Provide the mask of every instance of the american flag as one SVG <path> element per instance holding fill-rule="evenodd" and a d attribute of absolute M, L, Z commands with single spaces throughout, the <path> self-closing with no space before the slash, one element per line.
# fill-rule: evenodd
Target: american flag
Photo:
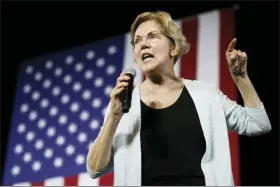
<path fill-rule="evenodd" d="M 26 61 L 22 64 L 19 75 L 8 148 L 6 159 L 3 185 L 52 186 L 113 186 L 113 171 L 97 179 L 91 179 L 87 173 L 85 163 L 89 145 L 94 141 L 103 122 L 104 112 L 109 101 L 109 93 L 114 86 L 117 78 L 123 69 L 130 67 L 137 69 L 136 85 L 144 80 L 144 76 L 134 62 L 129 33 L 100 41 L 84 46 L 69 50 L 43 56 L 36 59 Z M 178 76 L 190 79 L 204 80 L 215 85 L 233 100 L 237 100 L 237 90 L 230 76 L 225 58 L 225 52 L 229 43 L 234 36 L 235 24 L 233 7 L 227 9 L 215 10 L 178 20 L 177 21 L 187 39 L 191 44 L 191 49 L 189 53 L 178 60 L 175 67 L 175 71 Z M 229 133 L 231 148 L 232 163 L 235 182 L 235 185 L 239 185 L 239 156 L 238 139 L 236 134 Z"/>

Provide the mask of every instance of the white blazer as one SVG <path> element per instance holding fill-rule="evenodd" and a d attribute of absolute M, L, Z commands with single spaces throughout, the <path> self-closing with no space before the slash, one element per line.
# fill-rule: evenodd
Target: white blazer
<path fill-rule="evenodd" d="M 263 104 L 257 108 L 242 107 L 235 102 L 231 100 L 218 89 L 211 84 L 202 81 L 183 79 L 184 84 L 189 92 L 195 104 L 203 131 L 206 142 L 206 151 L 201 161 L 201 165 L 205 178 L 207 186 L 234 186 L 232 171 L 228 134 L 228 130 L 233 131 L 241 135 L 253 136 L 268 133 L 271 129 L 271 125 L 267 114 Z M 97 172 L 93 172 L 87 166 L 87 170 L 92 178 L 97 178 L 109 171 L 114 167 L 114 186 L 141 186 L 141 152 L 140 137 L 141 117 L 140 94 L 139 84 L 133 90 L 131 107 L 129 113 L 124 114 L 119 124 L 114 137 L 112 148 L 111 160 L 105 168 Z M 108 111 L 109 107 L 107 107 L 104 122 L 108 116 Z M 176 146 L 184 146 L 184 141 L 182 144 Z"/>

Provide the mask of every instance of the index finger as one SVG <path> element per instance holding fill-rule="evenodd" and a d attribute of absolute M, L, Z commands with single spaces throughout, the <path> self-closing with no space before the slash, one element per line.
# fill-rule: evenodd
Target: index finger
<path fill-rule="evenodd" d="M 235 47 L 237 39 L 235 37 L 230 43 L 228 47 L 227 52 L 231 52 Z"/>

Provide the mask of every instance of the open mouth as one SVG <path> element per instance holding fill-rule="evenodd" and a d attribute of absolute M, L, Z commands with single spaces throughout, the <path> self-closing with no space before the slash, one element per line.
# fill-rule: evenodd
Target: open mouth
<path fill-rule="evenodd" d="M 145 53 L 143 54 L 142 55 L 142 59 L 145 63 L 146 62 L 154 58 L 155 57 L 151 54 L 149 53 Z"/>

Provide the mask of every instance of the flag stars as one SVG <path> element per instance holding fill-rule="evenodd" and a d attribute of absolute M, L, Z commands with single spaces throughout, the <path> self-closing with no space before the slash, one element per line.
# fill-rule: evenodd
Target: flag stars
<path fill-rule="evenodd" d="M 61 115 L 59 118 L 58 123 L 63 125 L 67 123 L 68 119 L 69 118 L 65 115 Z"/>
<path fill-rule="evenodd" d="M 73 89 L 76 93 L 77 92 L 81 90 L 82 86 L 80 82 L 76 82 L 75 84 L 74 82 Z"/>
<path fill-rule="evenodd" d="M 49 137 L 53 137 L 55 135 L 56 131 L 54 127 L 49 127 L 47 131 L 47 136 Z"/>
<path fill-rule="evenodd" d="M 65 84 L 68 84 L 72 82 L 72 77 L 69 75 L 65 75 L 65 76 L 63 80 Z"/>
<path fill-rule="evenodd" d="M 54 106 L 52 107 L 51 107 L 49 111 L 49 115 L 53 117 L 54 116 L 56 116 L 58 112 L 58 108 Z"/>
<path fill-rule="evenodd" d="M 23 157 L 23 161 L 26 163 L 29 163 L 32 159 L 32 154 L 28 152 L 26 153 L 25 153 Z"/>
<path fill-rule="evenodd" d="M 85 159 L 84 155 L 79 154 L 79 156 L 78 154 L 75 160 L 77 164 L 77 165 L 81 165 L 84 164 L 85 160 Z"/>
<path fill-rule="evenodd" d="M 70 55 L 69 55 L 65 58 L 65 62 L 67 65 L 71 65 L 73 63 L 74 59 L 74 57 Z"/>
<path fill-rule="evenodd" d="M 29 114 L 29 120 L 32 121 L 36 120 L 38 116 L 37 112 L 35 111 L 31 111 Z"/>
<path fill-rule="evenodd" d="M 110 46 L 108 49 L 108 54 L 112 55 L 116 53 L 117 49 L 117 47 L 113 45 L 114 46 Z"/>
<path fill-rule="evenodd" d="M 96 130 L 99 126 L 99 124 L 98 120 L 94 120 L 96 119 L 92 120 L 90 123 L 90 127 L 92 130 Z"/>
<path fill-rule="evenodd" d="M 99 68 L 103 67 L 105 64 L 105 59 L 101 57 L 102 58 L 98 58 L 96 62 L 96 66 Z"/>
<path fill-rule="evenodd" d="M 44 99 L 41 100 L 40 104 L 41 108 L 45 108 L 49 106 L 49 101 L 48 100 L 44 98 Z"/>
<path fill-rule="evenodd" d="M 37 140 L 35 144 L 35 149 L 37 150 L 41 150 L 43 148 L 44 144 L 45 143 L 41 140 Z"/>
<path fill-rule="evenodd" d="M 49 148 L 47 148 L 44 152 L 44 157 L 48 159 L 52 157 L 53 155 L 53 150 Z"/>
<path fill-rule="evenodd" d="M 37 72 L 34 77 L 35 82 L 36 81 L 40 81 L 42 78 L 42 74 L 43 73 Z"/>
<path fill-rule="evenodd" d="M 102 86 L 103 84 L 103 79 L 101 77 L 97 77 L 99 78 L 96 78 L 94 82 L 94 86 L 97 87 L 97 88 Z"/>
<path fill-rule="evenodd" d="M 72 123 L 68 126 L 68 130 L 70 134 L 72 134 L 76 132 L 77 130 L 77 125 L 74 123 Z"/>
<path fill-rule="evenodd" d="M 29 142 L 33 140 L 35 136 L 35 133 L 33 132 L 28 132 L 26 136 L 27 141 Z"/>
<path fill-rule="evenodd" d="M 17 155 L 21 153 L 22 153 L 23 149 L 23 146 L 21 144 L 17 144 L 14 149 L 15 154 L 17 154 Z"/>
<path fill-rule="evenodd" d="M 75 147 L 72 145 L 68 145 L 65 149 L 66 154 L 69 156 L 72 156 L 70 155 L 74 154 L 75 150 Z"/>
<path fill-rule="evenodd" d="M 15 165 L 15 167 L 14 165 L 11 171 L 12 175 L 15 176 L 19 175 L 20 173 L 21 168 L 19 166 Z"/>
<path fill-rule="evenodd" d="M 84 66 L 81 62 L 79 63 L 77 63 L 75 67 L 75 71 L 77 72 L 81 72 L 83 70 Z"/>
<path fill-rule="evenodd" d="M 25 124 L 21 123 L 20 123 L 17 129 L 17 132 L 20 134 L 24 133 L 26 129 L 26 128 Z"/>
<path fill-rule="evenodd" d="M 41 129 L 45 128 L 46 124 L 46 120 L 44 119 L 40 119 L 38 122 L 38 128 Z"/>
<path fill-rule="evenodd" d="M 46 89 L 48 89 L 51 85 L 51 81 L 48 79 L 46 79 L 43 83 L 43 87 Z"/>
<path fill-rule="evenodd" d="M 32 100 L 37 101 L 40 97 L 40 93 L 38 91 L 34 91 L 32 95 Z"/>
<path fill-rule="evenodd" d="M 54 97 L 55 95 L 55 97 L 59 95 L 61 91 L 61 88 L 57 86 L 53 88 L 52 93 Z"/>
<path fill-rule="evenodd" d="M 71 104 L 70 109 L 72 112 L 77 112 L 78 111 L 80 107 L 78 103 L 76 102 L 75 102 Z"/>
<path fill-rule="evenodd" d="M 58 136 L 56 140 L 56 143 L 59 147 L 60 146 L 64 145 L 65 141 L 65 137 L 63 136 Z"/>
<path fill-rule="evenodd" d="M 30 92 L 31 90 L 31 86 L 29 84 L 25 84 L 27 85 L 24 85 L 23 90 L 24 93 L 26 94 Z"/>
<path fill-rule="evenodd" d="M 102 115 L 104 116 L 106 112 L 106 108 L 103 108 L 102 111 Z"/>
<path fill-rule="evenodd" d="M 115 66 L 111 65 L 110 65 L 106 68 L 106 73 L 109 75 L 115 74 L 114 73 L 116 69 Z"/>
<path fill-rule="evenodd" d="M 112 86 L 106 86 L 104 91 L 105 93 L 105 95 L 109 96 L 113 88 Z"/>
<path fill-rule="evenodd" d="M 57 158 L 56 157 L 54 161 L 54 165 L 56 168 L 60 168 L 63 164 L 63 159 L 59 157 L 58 157 Z"/>
<path fill-rule="evenodd" d="M 88 60 L 92 60 L 95 56 L 95 55 L 94 51 L 89 51 L 86 53 L 86 57 Z"/>
<path fill-rule="evenodd" d="M 80 143 L 82 143 L 86 141 L 87 140 L 87 136 L 86 133 L 82 132 L 80 132 L 77 138 Z"/>
<path fill-rule="evenodd" d="M 34 172 L 36 172 L 40 170 L 41 168 L 41 164 L 42 166 L 41 162 L 37 161 L 36 161 L 32 164 L 32 168 Z"/>
<path fill-rule="evenodd" d="M 45 67 L 47 69 L 51 69 L 53 66 L 53 62 L 50 60 L 46 62 Z"/>
<path fill-rule="evenodd" d="M 27 112 L 29 108 L 28 104 L 25 103 L 21 105 L 20 110 L 22 113 L 26 113 Z"/>
<path fill-rule="evenodd" d="M 64 94 L 61 98 L 61 103 L 63 104 L 67 104 L 69 102 L 70 98 L 70 96 L 66 94 Z"/>
<path fill-rule="evenodd" d="M 99 98 L 95 98 L 92 102 L 92 107 L 96 109 L 100 107 L 101 105 L 101 100 Z"/>
<path fill-rule="evenodd" d="M 93 77 L 93 71 L 91 70 L 87 70 L 84 74 L 85 79 L 89 80 L 90 79 Z"/>
<path fill-rule="evenodd" d="M 33 72 L 34 68 L 32 66 L 28 66 L 26 69 L 26 73 L 29 74 L 31 74 Z"/>
<path fill-rule="evenodd" d="M 63 72 L 62 68 L 58 67 L 55 69 L 54 75 L 55 73 L 55 77 L 56 75 L 57 77 L 62 75 L 62 70 Z"/>
<path fill-rule="evenodd" d="M 88 120 L 89 116 L 89 112 L 85 111 L 82 111 L 80 115 L 80 119 L 81 121 L 85 121 Z"/>
<path fill-rule="evenodd" d="M 85 100 L 89 100 L 91 96 L 91 91 L 89 90 L 85 90 L 82 95 L 82 98 Z"/>

